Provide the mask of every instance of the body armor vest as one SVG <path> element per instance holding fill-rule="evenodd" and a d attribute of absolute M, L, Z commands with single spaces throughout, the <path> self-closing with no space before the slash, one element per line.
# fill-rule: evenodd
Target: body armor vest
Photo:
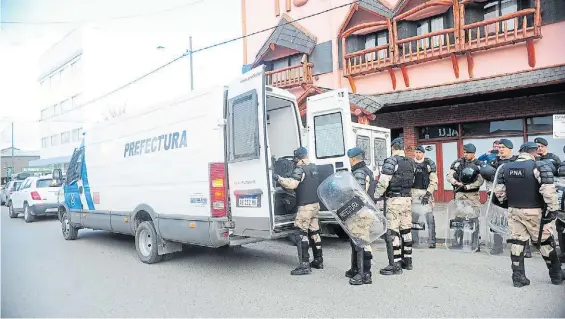
<path fill-rule="evenodd" d="M 296 190 L 297 201 L 297 205 L 302 206 L 310 204 L 318 203 L 319 201 L 317 193 L 317 189 L 319 185 L 319 175 L 315 164 L 308 164 L 301 167 L 305 175 L 303 181 L 299 185 Z"/>
<path fill-rule="evenodd" d="M 407 197 L 411 196 L 411 190 L 414 184 L 414 162 L 409 158 L 396 155 L 395 157 L 398 166 L 389 184 L 386 197 Z"/>
<path fill-rule="evenodd" d="M 430 173 L 428 170 L 428 164 L 426 160 L 425 160 L 421 163 L 415 163 L 415 170 L 416 168 L 413 188 L 418 189 L 427 189 L 429 185 L 430 181 L 429 177 Z"/>
<path fill-rule="evenodd" d="M 540 185 L 534 175 L 535 162 L 532 159 L 527 161 L 515 162 L 508 163 L 502 168 L 504 171 L 504 177 L 506 188 L 506 192 L 508 200 L 508 206 L 515 208 L 542 208 L 544 203 L 543 198 L 539 192 Z"/>
<path fill-rule="evenodd" d="M 352 167 L 352 172 L 355 177 L 355 173 L 359 171 L 362 171 L 365 176 L 369 176 L 369 180 L 370 180 L 369 186 L 367 190 L 368 195 L 374 200 L 374 196 L 377 184 L 377 183 L 374 177 L 374 173 L 366 166 L 364 162 L 361 163 L 363 164 L 360 163 Z"/>

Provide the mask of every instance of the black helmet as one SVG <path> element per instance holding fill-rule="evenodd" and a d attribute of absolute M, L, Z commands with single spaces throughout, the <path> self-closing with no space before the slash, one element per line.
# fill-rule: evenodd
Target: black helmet
<path fill-rule="evenodd" d="M 496 169 L 493 166 L 486 164 L 480 168 L 480 173 L 483 178 L 487 181 L 492 182 L 496 173 Z"/>
<path fill-rule="evenodd" d="M 479 170 L 475 167 L 465 167 L 461 172 L 460 177 L 460 181 L 465 185 L 471 184 L 472 183 L 476 180 L 479 173 Z"/>

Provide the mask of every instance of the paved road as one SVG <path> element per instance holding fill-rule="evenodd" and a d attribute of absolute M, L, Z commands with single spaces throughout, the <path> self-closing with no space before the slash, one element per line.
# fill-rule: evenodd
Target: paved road
<path fill-rule="evenodd" d="M 1 209 L 1 317 L 384 317 L 565 317 L 565 286 L 550 285 L 546 267 L 539 255 L 526 261 L 527 273 L 533 284 L 520 290 L 511 286 L 510 258 L 449 252 L 439 248 L 435 250 L 419 249 L 415 251 L 415 270 L 393 277 L 374 276 L 374 284 L 357 287 L 350 286 L 343 274 L 348 267 L 349 245 L 336 239 L 326 239 L 325 244 L 325 270 L 314 272 L 312 276 L 292 277 L 288 273 L 295 263 L 295 248 L 284 241 L 263 242 L 225 251 L 202 248 L 188 247 L 168 260 L 152 265 L 143 264 L 137 259 L 133 237 L 81 230 L 77 241 L 65 241 L 60 232 L 59 222 L 55 219 L 43 219 L 28 225 L 21 218 L 11 220 L 5 207 Z M 375 261 L 377 267 L 386 264 L 381 243 Z"/>

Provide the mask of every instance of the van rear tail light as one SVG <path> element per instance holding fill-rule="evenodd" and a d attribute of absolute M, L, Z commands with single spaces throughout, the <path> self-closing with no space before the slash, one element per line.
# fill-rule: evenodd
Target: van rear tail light
<path fill-rule="evenodd" d="M 41 197 L 37 191 L 32 191 L 30 195 L 31 195 L 32 200 L 41 200 Z"/>
<path fill-rule="evenodd" d="M 210 204 L 213 217 L 225 217 L 227 214 L 227 203 L 225 179 L 225 163 L 209 163 L 210 185 Z"/>

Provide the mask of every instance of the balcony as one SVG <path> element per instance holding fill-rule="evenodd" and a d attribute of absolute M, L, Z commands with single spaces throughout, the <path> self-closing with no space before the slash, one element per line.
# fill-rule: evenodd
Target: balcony
<path fill-rule="evenodd" d="M 462 26 L 461 31 L 462 49 L 470 52 L 514 44 L 532 39 L 541 37 L 541 20 L 538 9 L 530 8 L 504 15 L 499 17 Z"/>
<path fill-rule="evenodd" d="M 266 80 L 267 85 L 280 88 L 287 89 L 305 85 L 308 85 L 313 83 L 312 73 L 313 63 L 307 63 L 309 62 L 287 67 L 284 68 L 266 72 Z"/>
<path fill-rule="evenodd" d="M 360 51 L 349 53 L 344 55 L 344 76 L 354 76 L 363 75 L 376 72 L 392 65 L 392 56 L 390 53 L 389 44 L 382 45 Z"/>
<path fill-rule="evenodd" d="M 408 65 L 416 63 L 420 63 L 443 58 L 458 50 L 458 46 L 456 44 L 455 38 L 456 28 L 450 28 L 407 38 L 396 41 L 395 45 L 397 54 L 395 63 L 399 64 Z"/>

